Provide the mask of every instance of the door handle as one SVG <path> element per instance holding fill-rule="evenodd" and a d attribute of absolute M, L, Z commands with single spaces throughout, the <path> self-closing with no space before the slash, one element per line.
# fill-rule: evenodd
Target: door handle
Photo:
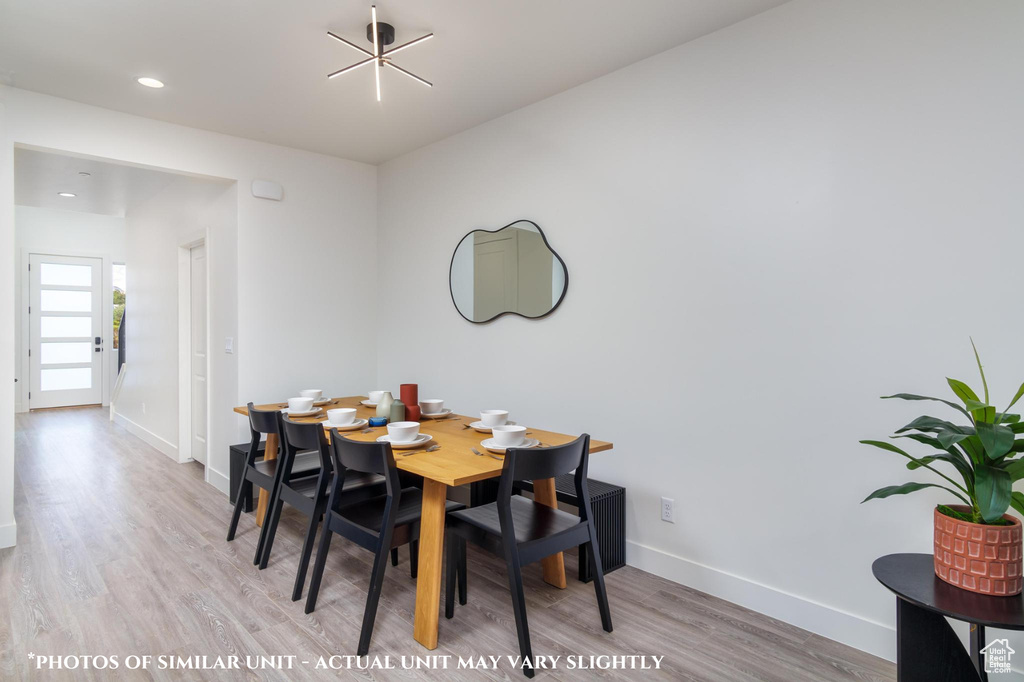
<path fill-rule="evenodd" d="M 102 344 L 102 338 L 98 336 L 96 337 L 95 338 L 95 345 L 99 346 L 100 345 Z"/>

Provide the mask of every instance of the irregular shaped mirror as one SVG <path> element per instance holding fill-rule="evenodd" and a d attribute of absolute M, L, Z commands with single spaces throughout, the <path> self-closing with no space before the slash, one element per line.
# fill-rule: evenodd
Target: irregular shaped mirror
<path fill-rule="evenodd" d="M 504 314 L 516 314 L 529 318 L 540 318 L 552 312 L 561 302 L 565 295 L 568 277 L 565 263 L 550 247 L 541 229 L 533 221 L 521 220 L 494 231 L 474 230 L 465 236 L 454 251 L 450 271 L 450 290 L 455 307 L 464 318 L 475 323 L 488 322 Z"/>

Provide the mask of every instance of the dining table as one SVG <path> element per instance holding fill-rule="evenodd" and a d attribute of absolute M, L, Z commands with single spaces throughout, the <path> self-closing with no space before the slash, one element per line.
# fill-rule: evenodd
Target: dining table
<path fill-rule="evenodd" d="M 443 547 L 445 523 L 445 505 L 449 488 L 500 477 L 504 458 L 483 448 L 480 442 L 488 436 L 468 426 L 477 418 L 451 412 L 442 418 L 421 420 L 420 432 L 432 437 L 416 449 L 394 449 L 396 468 L 423 477 L 423 489 L 419 545 L 419 558 L 414 617 L 414 639 L 429 650 L 437 647 L 440 594 L 443 569 Z M 375 408 L 364 405 L 365 395 L 329 399 L 318 415 L 294 418 L 295 421 L 326 422 L 326 410 L 344 407 L 357 409 L 356 419 L 367 419 L 376 415 Z M 562 553 L 556 553 L 541 560 L 544 582 L 564 590 L 566 582 Z M 533 480 L 535 502 L 557 508 L 554 479 Z M 575 440 L 577 436 L 528 427 L 529 435 L 547 446 L 561 445 Z M 346 439 L 371 443 L 387 433 L 385 426 L 339 432 Z M 261 488 L 256 513 L 257 524 L 262 525 L 269 500 L 269 492 Z M 273 461 L 277 456 L 279 443 L 275 433 L 267 436 L 264 459 Z M 613 443 L 590 439 L 590 453 L 612 450 Z M 258 410 L 280 410 L 288 407 L 286 402 L 255 405 Z M 236 413 L 248 415 L 247 406 L 233 408 Z M 428 447 L 441 446 L 428 453 Z"/>

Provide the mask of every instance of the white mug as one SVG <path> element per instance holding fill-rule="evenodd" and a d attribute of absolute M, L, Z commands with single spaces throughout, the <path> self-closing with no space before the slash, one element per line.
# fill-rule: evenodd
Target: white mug
<path fill-rule="evenodd" d="M 296 397 L 288 399 L 288 409 L 289 413 L 309 412 L 313 406 L 314 399 L 307 397 Z"/>
<path fill-rule="evenodd" d="M 481 422 L 488 427 L 493 427 L 505 424 L 509 414 L 507 410 L 484 410 L 480 412 Z"/>
<path fill-rule="evenodd" d="M 492 428 L 492 435 L 496 444 L 504 448 L 520 446 L 525 440 L 526 427 L 518 425 L 499 425 Z"/>
<path fill-rule="evenodd" d="M 357 410 L 354 408 L 338 408 L 326 411 L 330 425 L 340 426 L 351 425 L 355 420 Z"/>

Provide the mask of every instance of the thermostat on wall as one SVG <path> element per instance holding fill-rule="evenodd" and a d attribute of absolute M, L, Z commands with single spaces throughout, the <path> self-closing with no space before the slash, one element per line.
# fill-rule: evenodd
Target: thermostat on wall
<path fill-rule="evenodd" d="M 260 180 L 254 180 L 252 183 L 252 193 L 254 197 L 268 199 L 276 201 L 281 201 L 283 197 L 283 188 L 281 184 L 272 181 Z"/>

